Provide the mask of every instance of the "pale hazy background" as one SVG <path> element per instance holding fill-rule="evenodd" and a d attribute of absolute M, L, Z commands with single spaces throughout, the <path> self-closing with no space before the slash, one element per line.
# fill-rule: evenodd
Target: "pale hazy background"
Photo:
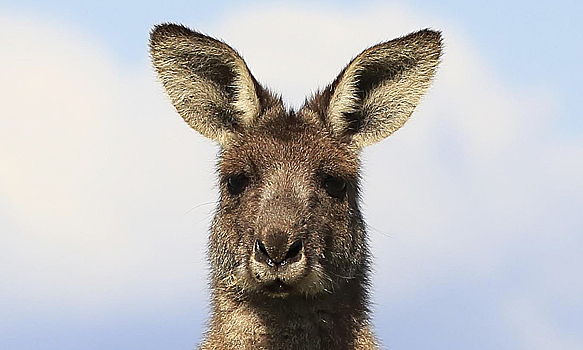
<path fill-rule="evenodd" d="M 179 22 L 225 40 L 240 51 L 259 80 L 282 94 L 289 105 L 300 106 L 303 96 L 329 83 L 349 60 L 367 46 L 426 27 L 442 30 L 447 48 L 435 84 L 404 129 L 364 152 L 364 208 L 375 258 L 373 306 L 376 329 L 388 349 L 442 349 L 583 350 L 583 128 L 581 88 L 583 79 L 583 4 L 579 1 L 440 1 L 357 2 L 349 1 L 306 2 L 166 1 L 58 1 L 0 0 L 0 350 L 192 349 L 200 339 L 207 312 L 205 241 L 216 198 L 214 171 L 216 147 L 188 127 L 173 110 L 148 63 L 147 34 L 153 24 L 165 21 Z"/>

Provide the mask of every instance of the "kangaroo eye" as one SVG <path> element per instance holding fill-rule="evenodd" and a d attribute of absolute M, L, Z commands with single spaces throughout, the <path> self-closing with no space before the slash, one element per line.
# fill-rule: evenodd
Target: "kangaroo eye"
<path fill-rule="evenodd" d="M 244 190 L 248 183 L 248 179 L 246 175 L 242 174 L 238 174 L 240 175 L 229 176 L 227 179 L 227 188 L 229 192 L 231 195 L 235 195 L 240 194 Z"/>
<path fill-rule="evenodd" d="M 347 188 L 347 184 L 344 179 L 328 175 L 324 179 L 324 187 L 329 195 L 335 198 L 341 199 L 345 196 Z"/>

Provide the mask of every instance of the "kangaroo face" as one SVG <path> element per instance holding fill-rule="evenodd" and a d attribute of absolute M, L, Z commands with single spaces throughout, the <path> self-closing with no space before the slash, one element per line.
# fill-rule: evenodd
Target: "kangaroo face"
<path fill-rule="evenodd" d="M 220 257 L 225 250 L 234 255 L 230 266 L 223 266 L 224 278 L 231 277 L 237 288 L 253 293 L 258 292 L 277 297 L 283 297 L 292 294 L 314 294 L 331 290 L 338 277 L 349 278 L 353 273 L 353 262 L 361 260 L 360 254 L 363 238 L 357 205 L 358 171 L 358 160 L 353 150 L 337 140 L 326 130 L 307 123 L 299 116 L 281 111 L 271 121 L 262 127 L 242 134 L 234 139 L 231 145 L 223 150 L 219 164 L 219 174 L 221 193 L 220 205 L 211 240 L 211 253 Z"/>
<path fill-rule="evenodd" d="M 277 298 L 333 292 L 335 288 L 354 279 L 357 284 L 366 283 L 367 251 L 364 227 L 358 205 L 359 152 L 362 147 L 380 141 L 401 127 L 407 120 L 431 83 L 441 54 L 441 38 L 438 32 L 425 30 L 370 47 L 354 58 L 329 86 L 309 99 L 299 111 L 286 111 L 281 100 L 262 87 L 251 74 L 243 59 L 229 45 L 178 25 L 162 24 L 151 32 L 150 46 L 153 63 L 164 86 L 178 113 L 195 130 L 219 143 L 221 147 L 219 163 L 220 203 L 211 231 L 209 249 L 213 288 L 235 298 L 262 296 Z"/>

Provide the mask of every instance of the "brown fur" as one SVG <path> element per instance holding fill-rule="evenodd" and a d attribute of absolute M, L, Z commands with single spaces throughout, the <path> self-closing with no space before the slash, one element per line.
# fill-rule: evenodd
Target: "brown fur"
<path fill-rule="evenodd" d="M 211 229 L 208 249 L 211 269 L 212 315 L 201 349 L 376 349 L 380 345 L 372 332 L 368 314 L 369 256 L 365 227 L 359 208 L 359 150 L 388 136 L 403 125 L 431 83 L 441 54 L 441 38 L 438 32 L 425 30 L 369 48 L 355 58 L 330 86 L 310 99 L 297 111 L 285 110 L 280 99 L 272 95 L 254 79 L 242 58 L 226 44 L 178 25 L 164 24 L 153 28 L 150 44 L 153 63 L 177 111 L 193 128 L 221 145 L 219 165 L 220 203 Z"/>

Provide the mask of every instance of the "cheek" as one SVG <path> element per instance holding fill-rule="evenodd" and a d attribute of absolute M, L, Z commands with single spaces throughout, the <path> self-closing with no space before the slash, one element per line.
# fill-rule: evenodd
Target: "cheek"
<path fill-rule="evenodd" d="M 257 205 L 251 195 L 243 194 L 241 196 L 224 198 L 217 215 L 220 215 L 223 219 L 224 224 L 223 227 L 228 230 L 228 234 L 226 235 L 224 244 L 231 252 L 235 252 L 239 255 L 247 255 L 251 253 L 254 241 Z"/>
<path fill-rule="evenodd" d="M 324 241 L 323 244 L 326 256 L 331 258 L 336 262 L 346 257 L 346 253 L 349 252 L 353 242 L 350 226 L 350 208 L 346 202 L 338 203 L 338 201 L 328 200 L 331 202 L 325 212 L 318 216 L 323 218 L 322 222 L 319 226 L 321 227 L 321 234 Z"/>

